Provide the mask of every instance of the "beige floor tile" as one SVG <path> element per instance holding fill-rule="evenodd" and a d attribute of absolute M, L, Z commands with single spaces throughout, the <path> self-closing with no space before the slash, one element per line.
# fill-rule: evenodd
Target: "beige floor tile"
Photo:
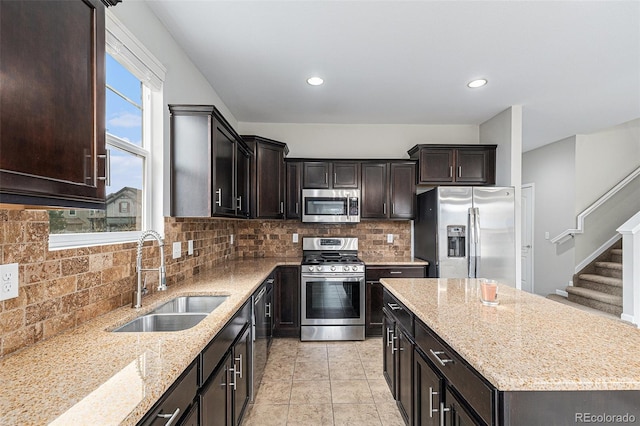
<path fill-rule="evenodd" d="M 315 345 L 309 346 L 305 344 L 298 347 L 296 362 L 327 361 L 327 350 L 326 345 L 317 346 Z"/>
<path fill-rule="evenodd" d="M 384 378 L 383 373 L 383 366 L 382 361 L 373 360 L 375 361 L 362 361 L 362 365 L 366 376 L 368 380 L 376 380 Z"/>
<path fill-rule="evenodd" d="M 368 426 L 381 425 L 380 419 L 375 404 L 333 404 L 334 420 L 334 424 L 337 426 Z"/>
<path fill-rule="evenodd" d="M 332 404 L 307 404 L 305 405 L 290 405 L 288 415 L 287 426 L 325 426 L 334 425 Z"/>
<path fill-rule="evenodd" d="M 374 403 L 373 397 L 367 381 L 365 380 L 331 380 L 331 386 L 332 402 L 335 404 L 369 404 Z"/>
<path fill-rule="evenodd" d="M 294 371 L 295 363 L 293 359 L 279 358 L 273 359 L 270 357 L 265 368 L 265 371 L 262 380 L 267 381 L 291 381 L 293 376 Z"/>
<path fill-rule="evenodd" d="M 359 360 L 353 360 L 338 358 L 340 359 L 329 359 L 329 372 L 331 380 L 366 380 L 366 376 L 362 364 Z"/>
<path fill-rule="evenodd" d="M 328 345 L 327 347 L 329 360 L 342 359 L 350 360 L 359 359 L 359 354 L 357 348 L 352 344 L 350 345 Z"/>
<path fill-rule="evenodd" d="M 376 403 L 376 406 L 380 420 L 383 426 L 405 426 L 405 423 L 395 402 L 380 404 Z"/>
<path fill-rule="evenodd" d="M 385 379 L 380 379 L 378 380 L 369 380 L 368 383 L 375 403 L 378 404 L 395 403 L 393 396 L 389 387 Z"/>
<path fill-rule="evenodd" d="M 268 405 L 270 404 L 256 405 L 252 404 L 247 408 L 250 408 L 242 424 L 244 426 L 286 426 L 289 405 Z"/>
<path fill-rule="evenodd" d="M 292 382 L 277 381 L 271 382 L 263 380 L 261 384 L 255 400 L 255 405 L 266 404 L 289 404 L 290 399 Z"/>
<path fill-rule="evenodd" d="M 310 381 L 293 381 L 290 402 L 291 405 L 308 404 L 331 404 L 332 401 L 331 396 L 331 389 L 329 380 L 314 380 Z"/>
<path fill-rule="evenodd" d="M 296 362 L 294 372 L 293 379 L 294 381 L 303 380 L 329 380 L 328 360 L 324 359 L 319 361 L 312 361 Z"/>

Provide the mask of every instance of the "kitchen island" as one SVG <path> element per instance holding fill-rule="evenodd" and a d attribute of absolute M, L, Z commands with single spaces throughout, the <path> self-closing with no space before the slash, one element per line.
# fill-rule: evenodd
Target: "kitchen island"
<path fill-rule="evenodd" d="M 494 307 L 485 306 L 480 302 L 479 279 L 388 279 L 380 280 L 385 288 L 386 339 L 391 349 L 385 360 L 394 357 L 387 373 L 393 391 L 405 412 L 405 419 L 420 418 L 434 413 L 450 421 L 453 417 L 481 424 L 578 424 L 596 415 L 622 422 L 624 416 L 640 421 L 640 330 L 625 323 L 578 310 L 504 285 L 498 285 L 499 305 Z M 413 388 L 402 388 L 401 377 L 410 368 L 413 374 Z M 427 378 L 422 373 L 435 375 L 435 383 L 427 387 Z M 407 361 L 407 347 L 414 347 L 412 361 Z"/>

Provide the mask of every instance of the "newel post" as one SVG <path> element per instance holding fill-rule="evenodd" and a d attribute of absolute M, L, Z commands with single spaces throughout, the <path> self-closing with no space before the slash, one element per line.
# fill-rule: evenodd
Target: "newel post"
<path fill-rule="evenodd" d="M 632 323 L 640 327 L 640 211 L 616 230 L 623 236 L 622 248 L 623 250 L 623 311 L 621 319 Z"/>

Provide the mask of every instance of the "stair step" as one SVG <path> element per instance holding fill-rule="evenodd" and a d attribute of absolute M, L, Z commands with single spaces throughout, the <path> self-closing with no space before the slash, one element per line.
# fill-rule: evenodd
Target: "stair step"
<path fill-rule="evenodd" d="M 610 252 L 611 261 L 613 262 L 617 262 L 622 263 L 622 249 L 611 249 Z"/>
<path fill-rule="evenodd" d="M 577 303 L 569 301 L 566 297 L 555 294 L 548 294 L 546 298 L 583 311 L 588 312 L 602 316 L 614 319 L 620 319 L 620 318 L 607 312 L 596 309 Z"/>
<path fill-rule="evenodd" d="M 622 296 L 618 296 L 609 294 L 583 287 L 570 286 L 566 288 L 569 301 L 607 312 L 614 315 L 619 316 L 622 314 Z"/>
<path fill-rule="evenodd" d="M 617 278 L 622 278 L 622 263 L 612 262 L 595 262 L 596 271 L 598 275 Z"/>
<path fill-rule="evenodd" d="M 577 284 L 576 282 L 576 287 L 584 288 L 607 294 L 622 297 L 622 291 L 623 283 L 622 279 L 618 278 L 593 274 L 582 274 L 578 276 L 579 279 Z"/>

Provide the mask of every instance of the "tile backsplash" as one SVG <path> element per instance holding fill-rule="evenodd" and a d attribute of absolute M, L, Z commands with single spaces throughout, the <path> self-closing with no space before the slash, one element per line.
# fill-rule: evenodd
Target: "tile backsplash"
<path fill-rule="evenodd" d="M 52 251 L 48 250 L 49 220 L 45 210 L 0 210 L 0 264 L 19 263 L 19 298 L 0 302 L 0 357 L 77 326 L 98 316 L 125 305 L 130 305 L 137 278 L 135 267 L 137 243 L 128 243 Z M 165 256 L 167 271 L 167 285 L 178 285 L 199 273 L 229 259 L 263 257 L 300 257 L 302 253 L 302 239 L 306 236 L 358 236 L 361 256 L 365 258 L 390 259 L 410 256 L 410 221 L 364 221 L 356 225 L 332 225 L 304 224 L 298 221 L 264 220 L 243 220 L 216 218 L 169 218 L 165 219 Z M 146 241 L 143 251 L 144 267 L 158 266 L 159 248 L 156 242 Z M 182 257 L 172 259 L 172 243 L 176 241 L 182 242 Z M 152 293 L 157 285 L 157 275 L 149 272 L 147 286 Z M 187 256 L 187 240 L 194 240 L 194 256 Z M 299 233 L 299 243 L 292 243 L 292 233 Z M 394 234 L 394 242 L 390 244 L 386 242 L 387 234 Z M 236 240 L 231 244 L 232 234 Z"/>

